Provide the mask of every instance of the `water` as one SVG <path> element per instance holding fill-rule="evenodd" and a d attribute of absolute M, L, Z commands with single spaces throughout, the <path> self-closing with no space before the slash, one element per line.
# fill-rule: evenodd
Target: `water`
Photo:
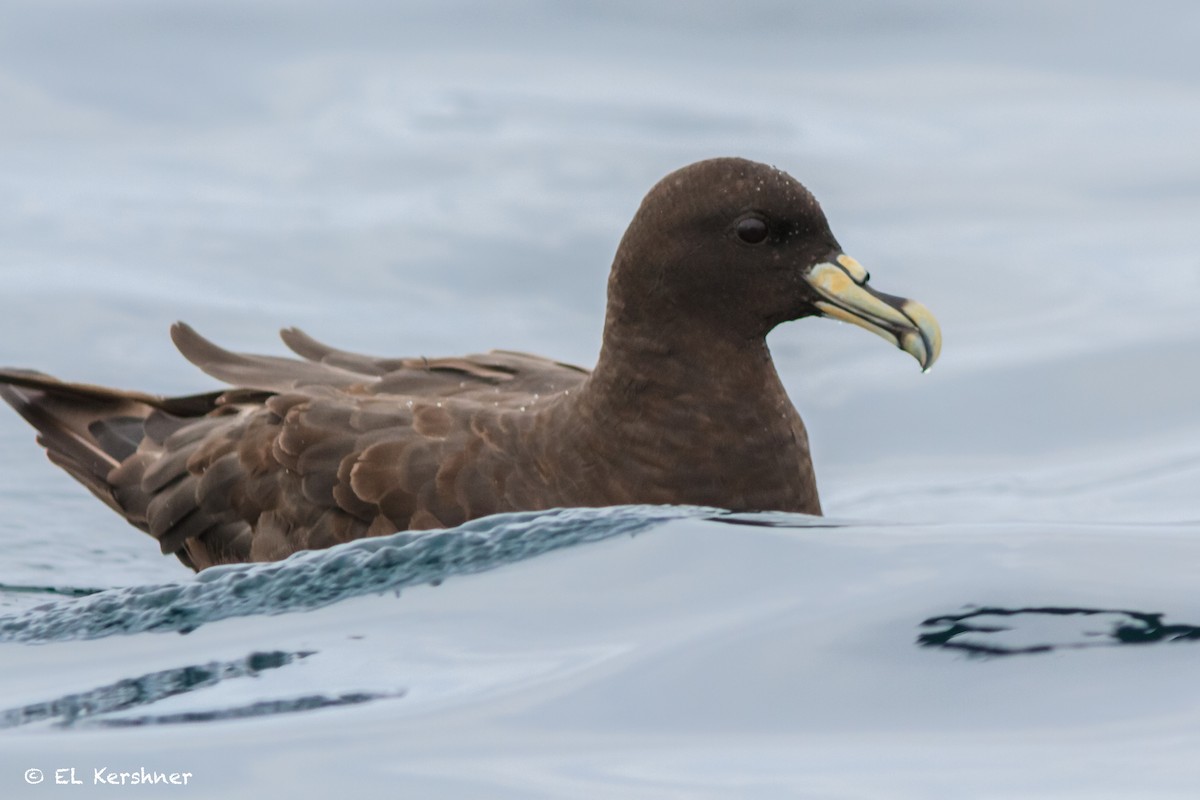
<path fill-rule="evenodd" d="M 0 664 L 0 793 L 43 797 L 23 772 L 74 767 L 91 794 L 93 769 L 191 771 L 193 797 L 395 792 L 431 797 L 1190 797 L 1200 716 L 1191 681 L 1200 646 L 1185 634 L 1200 623 L 1191 568 L 1198 554 L 1200 283 L 1200 62 L 1192 56 L 1200 14 L 1188 3 L 908 4 L 575 5 L 395 4 L 77 4 L 11 3 L 0 31 L 0 363 L 38 367 L 61 377 L 171 393 L 213 386 L 172 351 L 165 327 L 180 318 L 233 349 L 283 353 L 272 331 L 293 324 L 339 347 L 396 355 L 446 355 L 504 346 L 590 365 L 598 349 L 607 267 L 621 232 L 647 188 L 670 169 L 716 154 L 775 162 L 814 190 L 844 248 L 869 268 L 879 289 L 921 299 L 942 321 L 946 349 L 931 375 L 863 331 L 817 319 L 783 326 L 769 340 L 782 377 L 808 424 L 829 528 L 789 518 L 714 519 L 714 512 L 626 510 L 484 523 L 455 556 L 422 560 L 437 543 L 396 539 L 376 572 L 366 545 L 195 579 L 42 459 L 21 419 L 0 413 Z M 1159 639 L 1129 645 L 1140 615 L 1157 615 Z M 1013 655 L 920 643 L 928 635 Z M 955 632 L 944 619 L 993 630 Z"/>

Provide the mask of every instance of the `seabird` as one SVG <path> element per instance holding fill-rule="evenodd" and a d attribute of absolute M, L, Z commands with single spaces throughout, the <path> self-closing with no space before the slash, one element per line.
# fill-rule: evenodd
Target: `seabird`
<path fill-rule="evenodd" d="M 176 398 L 70 383 L 30 370 L 0 369 L 0 395 L 38 430 L 50 459 L 190 568 L 280 559 L 298 551 L 409 529 L 447 528 L 484 515 L 511 511 L 632 504 L 690 504 L 730 509 L 821 513 L 805 427 L 778 377 L 764 338 L 780 322 L 821 315 L 861 326 L 908 352 L 927 370 L 938 357 L 942 337 L 936 320 L 922 304 L 873 290 L 866 270 L 839 247 L 816 200 L 799 182 L 776 168 L 733 157 L 698 162 L 665 176 L 646 196 L 618 247 L 611 270 L 601 352 L 593 371 L 511 350 L 448 358 L 380 358 L 334 349 L 293 328 L 282 331 L 283 341 L 300 359 L 228 352 L 180 322 L 170 332 L 183 357 L 232 388 Z"/>

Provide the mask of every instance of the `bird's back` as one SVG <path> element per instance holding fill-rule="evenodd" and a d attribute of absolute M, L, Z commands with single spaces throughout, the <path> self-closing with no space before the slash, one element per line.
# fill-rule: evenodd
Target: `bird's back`
<path fill-rule="evenodd" d="M 332 349 L 291 328 L 282 337 L 304 360 L 232 353 L 209 342 L 187 326 L 177 325 L 171 333 L 181 352 L 201 369 L 238 388 L 181 399 L 65 383 L 33 372 L 0 372 L 0 394 L 37 428 L 50 457 L 133 524 L 157 538 L 161 548 L 196 569 L 222 563 L 279 559 L 294 552 L 402 530 L 452 526 L 481 515 L 533 504 L 519 453 L 539 410 L 587 379 L 587 370 L 525 354 L 501 352 L 455 358 L 378 358 Z"/>

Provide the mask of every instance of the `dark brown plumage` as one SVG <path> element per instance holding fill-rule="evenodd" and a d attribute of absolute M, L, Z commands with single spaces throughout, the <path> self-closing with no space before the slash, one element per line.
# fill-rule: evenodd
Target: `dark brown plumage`
<path fill-rule="evenodd" d="M 377 358 L 335 350 L 292 328 L 282 333 L 285 344 L 305 360 L 230 353 L 180 323 L 171 332 L 186 359 L 234 389 L 174 399 L 63 382 L 28 370 L 0 370 L 0 395 L 37 428 L 50 457 L 116 511 L 196 570 L 220 563 L 272 560 L 303 550 L 401 530 L 446 527 L 495 512 L 634 503 L 684 503 L 747 510 L 821 512 L 803 423 L 776 374 L 764 337 L 778 323 L 818 313 L 851 321 L 887 338 L 929 367 L 941 344 L 936 322 L 920 304 L 870 291 L 865 270 L 841 252 L 816 201 L 796 180 L 773 168 L 740 159 L 713 159 L 673 172 L 651 190 L 625 234 L 612 265 L 602 352 L 593 372 L 535 356 L 504 351 L 458 358 Z"/>

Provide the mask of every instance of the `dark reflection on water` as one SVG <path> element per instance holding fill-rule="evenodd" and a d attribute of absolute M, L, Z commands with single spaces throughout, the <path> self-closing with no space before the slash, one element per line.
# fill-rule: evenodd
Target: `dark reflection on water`
<path fill-rule="evenodd" d="M 100 588 L 75 587 L 67 586 L 43 586 L 0 584 L 0 594 L 29 594 L 38 595 L 42 594 L 65 597 L 82 597 L 105 591 Z"/>
<path fill-rule="evenodd" d="M 121 711 L 153 703 L 166 698 L 187 693 L 231 679 L 256 676 L 263 671 L 277 669 L 314 654 L 310 652 L 252 652 L 244 658 L 231 661 L 217 661 L 149 673 L 135 678 L 125 679 L 84 692 L 68 694 L 54 700 L 36 703 L 0 712 L 0 728 L 8 728 L 56 719 L 59 725 L 68 726 L 104 714 Z"/>
<path fill-rule="evenodd" d="M 1027 607 L 1023 608 L 979 607 L 969 612 L 929 618 L 920 624 L 935 629 L 917 636 L 917 645 L 964 651 L 975 656 L 1003 656 L 1052 652 L 1053 650 L 1200 640 L 1200 626 L 1188 624 L 1167 624 L 1163 622 L 1164 613 L 1070 607 Z M 1063 623 L 1047 631 L 1046 621 Z"/>
<path fill-rule="evenodd" d="M 402 696 L 404 692 L 392 693 L 354 692 L 331 696 L 317 694 L 291 698 L 260 701 L 241 706 L 204 711 L 180 712 L 179 713 L 96 720 L 93 725 L 105 727 L 134 727 L 148 725 L 206 722 L 264 716 L 359 704 L 385 698 Z"/>

